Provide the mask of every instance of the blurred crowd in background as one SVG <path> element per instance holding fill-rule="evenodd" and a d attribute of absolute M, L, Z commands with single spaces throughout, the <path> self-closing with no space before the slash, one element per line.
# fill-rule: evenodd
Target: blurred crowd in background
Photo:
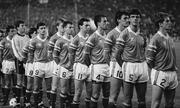
<path fill-rule="evenodd" d="M 147 37 L 151 37 L 155 32 L 156 30 L 154 26 L 154 13 L 161 11 L 170 13 L 174 16 L 175 20 L 176 23 L 171 36 L 173 36 L 175 40 L 179 40 L 180 38 L 180 19 L 180 10 L 180 5 L 180 1 L 178 0 L 0 0 L 0 30 L 3 30 L 8 24 L 14 24 L 15 21 L 20 19 L 25 21 L 27 25 L 28 29 L 30 27 L 34 27 L 37 23 L 41 21 L 46 23 L 48 25 L 49 31 L 50 36 L 56 32 L 55 25 L 58 18 L 61 18 L 72 21 L 73 21 L 76 25 L 78 20 L 82 17 L 94 18 L 93 17 L 93 16 L 100 13 L 105 14 L 108 18 L 110 22 L 110 28 L 111 30 L 114 26 L 115 28 L 114 18 L 114 14 L 119 10 L 125 9 L 126 10 L 133 8 L 138 8 L 141 10 L 143 17 L 143 21 L 142 26 L 143 30 Z M 1 31 L 0 31 L 0 35 L 1 35 Z"/>

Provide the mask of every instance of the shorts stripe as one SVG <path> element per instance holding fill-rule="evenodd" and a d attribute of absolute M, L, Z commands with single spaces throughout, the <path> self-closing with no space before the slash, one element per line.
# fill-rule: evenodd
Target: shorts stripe
<path fill-rule="evenodd" d="M 91 71 L 92 79 L 94 76 L 94 66 L 95 65 L 91 64 Z"/>
<path fill-rule="evenodd" d="M 124 75 L 125 76 L 126 76 L 126 72 L 127 62 L 124 62 L 123 65 L 123 70 L 122 71 Z M 125 77 L 124 78 L 125 81 Z"/>
<path fill-rule="evenodd" d="M 153 85 L 156 85 L 159 74 L 159 71 L 156 71 L 155 75 L 155 79 L 154 80 Z"/>
<path fill-rule="evenodd" d="M 112 71 L 111 75 L 113 75 L 115 70 L 116 64 L 116 62 L 113 62 L 112 67 Z"/>

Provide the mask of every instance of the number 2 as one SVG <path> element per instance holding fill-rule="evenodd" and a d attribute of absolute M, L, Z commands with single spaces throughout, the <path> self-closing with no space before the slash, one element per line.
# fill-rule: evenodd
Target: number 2
<path fill-rule="evenodd" d="M 159 84 L 164 87 L 165 85 L 163 84 L 167 81 L 164 79 L 161 80 L 163 81 Z"/>

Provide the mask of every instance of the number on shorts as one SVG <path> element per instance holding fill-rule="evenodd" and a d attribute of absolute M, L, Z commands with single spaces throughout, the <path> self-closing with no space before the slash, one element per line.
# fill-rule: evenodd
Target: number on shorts
<path fill-rule="evenodd" d="M 133 81 L 133 74 L 129 74 L 129 81 Z"/>
<path fill-rule="evenodd" d="M 36 70 L 35 73 L 35 75 L 38 75 L 39 74 L 39 70 Z"/>
<path fill-rule="evenodd" d="M 33 70 L 30 70 L 29 75 L 32 76 L 33 74 Z"/>
<path fill-rule="evenodd" d="M 63 78 L 67 77 L 66 76 L 66 72 L 63 72 L 62 75 Z"/>
<path fill-rule="evenodd" d="M 164 79 L 161 80 L 163 81 L 159 84 L 164 87 L 165 85 L 163 84 L 167 81 Z"/>
<path fill-rule="evenodd" d="M 100 76 L 101 78 L 100 73 L 96 78 L 96 79 L 100 80 Z"/>
<path fill-rule="evenodd" d="M 79 73 L 78 75 L 78 79 L 82 79 L 82 74 Z"/>
<path fill-rule="evenodd" d="M 117 71 L 117 77 L 122 78 L 123 76 L 123 75 L 122 71 Z"/>

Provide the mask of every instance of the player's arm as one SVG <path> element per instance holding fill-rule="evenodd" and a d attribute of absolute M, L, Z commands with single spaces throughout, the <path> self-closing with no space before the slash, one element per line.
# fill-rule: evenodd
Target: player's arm
<path fill-rule="evenodd" d="M 125 39 L 126 41 L 125 37 L 127 37 L 127 34 L 124 32 L 122 32 L 118 38 L 117 38 L 115 46 L 115 54 L 114 52 L 115 55 L 114 56 L 116 59 L 119 65 L 122 66 L 122 61 L 120 64 L 119 60 L 119 57 L 122 57 L 120 56 L 123 52 L 125 44 Z"/>
<path fill-rule="evenodd" d="M 29 49 L 29 42 L 27 43 L 26 44 L 23 48 L 22 53 L 23 61 L 26 61 L 28 57 Z"/>
<path fill-rule="evenodd" d="M 78 47 L 78 42 L 79 44 L 78 39 L 78 37 L 75 37 L 70 44 L 69 51 L 69 58 L 70 66 L 70 70 L 74 69 L 73 68 L 73 66 L 75 59 L 76 51 Z"/>
<path fill-rule="evenodd" d="M 156 40 L 154 37 L 151 39 L 146 51 L 146 60 L 149 67 L 152 68 L 154 67 L 154 63 L 155 55 L 156 55 L 158 46 L 156 45 L 158 45 Z"/>
<path fill-rule="evenodd" d="M 2 67 L 3 56 L 4 44 L 5 44 L 3 40 L 1 41 L 0 42 L 0 70 Z"/>
<path fill-rule="evenodd" d="M 62 42 L 58 40 L 57 40 L 54 47 L 53 56 L 54 61 L 55 61 L 58 65 L 60 61 L 59 57 L 61 50 L 62 46 Z"/>
<path fill-rule="evenodd" d="M 30 57 L 30 61 L 33 61 L 34 56 L 34 52 L 36 48 L 36 43 L 33 39 L 31 42 L 30 40 L 29 47 L 29 51 Z"/>
<path fill-rule="evenodd" d="M 15 57 L 19 60 L 22 61 L 22 57 L 20 56 L 22 56 L 20 52 L 21 51 L 20 46 L 20 39 L 19 41 L 18 36 L 14 36 L 14 38 L 12 40 L 12 46 Z"/>
<path fill-rule="evenodd" d="M 53 56 L 53 52 L 55 43 L 52 38 L 54 37 L 51 37 L 50 41 L 49 39 L 48 48 L 48 57 L 52 57 Z"/>
<path fill-rule="evenodd" d="M 86 62 L 90 60 L 90 58 L 92 49 L 95 47 L 95 37 L 94 36 L 90 36 L 86 42 L 85 44 L 83 56 L 84 64 L 88 66 L 91 64 L 88 62 Z"/>
<path fill-rule="evenodd" d="M 114 39 L 113 41 L 113 35 L 109 33 L 108 34 L 105 40 L 104 45 L 104 54 L 105 58 L 109 64 L 110 61 L 110 58 L 113 45 L 115 41 Z"/>

